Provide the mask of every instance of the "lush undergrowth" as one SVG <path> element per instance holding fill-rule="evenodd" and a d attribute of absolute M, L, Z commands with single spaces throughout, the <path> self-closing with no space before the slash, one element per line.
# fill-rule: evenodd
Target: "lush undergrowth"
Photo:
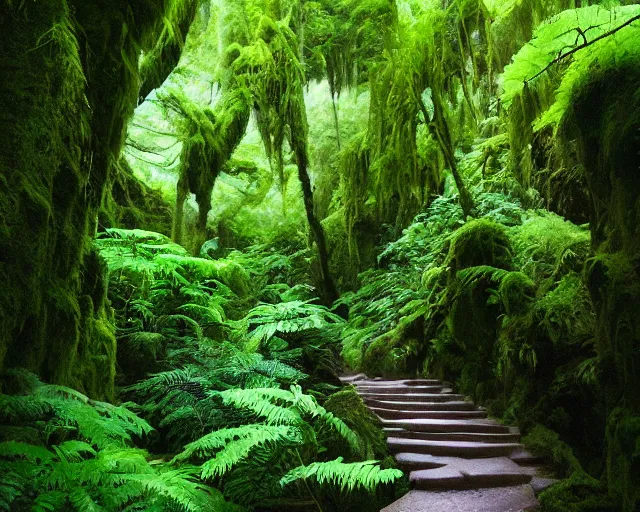
<path fill-rule="evenodd" d="M 8 510 L 245 510 L 311 510 L 369 510 L 372 502 L 382 506 L 394 498 L 402 472 L 392 467 L 378 422 L 353 391 L 343 389 L 337 377 L 343 371 L 339 355 L 343 319 L 313 300 L 313 287 L 301 284 L 292 287 L 286 283 L 296 281 L 298 251 L 293 248 L 277 254 L 257 247 L 246 253 L 233 252 L 218 260 L 193 257 L 162 234 L 114 229 L 100 235 L 95 244 L 109 266 L 109 298 L 114 309 L 118 352 L 117 360 L 120 406 L 94 401 L 69 388 L 41 384 L 32 374 L 16 372 L 2 397 L 0 458 L 4 476 L 0 491 L 0 505 Z"/>
<path fill-rule="evenodd" d="M 422 376 L 452 380 L 460 391 L 488 406 L 492 414 L 531 433 L 525 439 L 525 443 L 554 462 L 560 475 L 572 478 L 541 496 L 547 510 L 564 510 L 569 502 L 579 510 L 616 510 L 614 503 L 608 499 L 605 485 L 598 480 L 604 469 L 603 450 L 605 423 L 599 379 L 602 363 L 595 350 L 595 312 L 581 272 L 590 253 L 590 231 L 545 210 L 523 209 L 518 199 L 490 192 L 478 194 L 477 218 L 465 222 L 455 198 L 440 197 L 422 214 L 418 215 L 398 240 L 385 246 L 378 256 L 379 268 L 359 275 L 360 287 L 339 299 L 351 309 L 344 332 L 342 353 L 348 367 L 373 375 Z"/>

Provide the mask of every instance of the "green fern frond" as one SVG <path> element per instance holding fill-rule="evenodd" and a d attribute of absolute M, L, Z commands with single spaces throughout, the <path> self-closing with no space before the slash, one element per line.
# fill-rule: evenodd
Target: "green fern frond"
<path fill-rule="evenodd" d="M 0 443 L 0 458 L 19 458 L 24 459 L 34 464 L 40 463 L 44 464 L 52 460 L 53 456 L 51 452 L 46 448 L 25 443 L 12 441 L 8 441 Z"/>
<path fill-rule="evenodd" d="M 306 480 L 312 478 L 322 485 L 328 484 L 337 486 L 341 491 L 352 491 L 361 488 L 373 493 L 378 486 L 394 482 L 403 476 L 403 472 L 397 469 L 382 469 L 376 465 L 378 461 L 370 461 L 350 463 L 342 463 L 344 458 L 340 457 L 333 461 L 327 462 L 318 462 L 305 466 L 300 466 L 288 472 L 280 481 L 281 485 L 285 486 L 298 480 Z"/>
<path fill-rule="evenodd" d="M 252 424 L 239 427 L 219 430 L 208 434 L 198 440 L 188 444 L 183 451 L 174 458 L 174 461 L 181 461 L 188 460 L 193 457 L 203 458 L 214 455 L 215 451 L 222 447 L 228 442 L 236 438 L 242 438 L 251 437 L 256 434 L 264 439 L 271 438 L 275 438 L 286 435 L 289 430 L 289 426 L 267 426 L 259 424 Z"/>
<path fill-rule="evenodd" d="M 87 454 L 91 456 L 96 456 L 97 453 L 92 446 L 85 442 L 76 440 L 70 440 L 58 445 L 54 445 L 53 449 L 60 460 L 66 462 L 80 462 L 85 458 Z"/>
<path fill-rule="evenodd" d="M 272 425 L 290 425 L 299 424 L 302 420 L 299 412 L 292 408 L 286 408 L 273 404 L 270 400 L 276 399 L 291 402 L 293 398 L 290 392 L 273 388 L 260 388 L 256 389 L 233 389 L 219 393 L 225 404 L 230 404 L 236 407 L 249 409 L 258 416 L 263 418 L 266 423 Z"/>
<path fill-rule="evenodd" d="M 207 510 L 211 503 L 207 487 L 197 482 L 194 474 L 196 471 L 192 468 L 181 468 L 154 474 L 141 474 L 131 475 L 127 477 L 128 481 L 138 483 L 143 490 L 144 493 L 152 497 L 162 496 L 182 510 L 192 512 L 197 512 L 203 510 Z"/>

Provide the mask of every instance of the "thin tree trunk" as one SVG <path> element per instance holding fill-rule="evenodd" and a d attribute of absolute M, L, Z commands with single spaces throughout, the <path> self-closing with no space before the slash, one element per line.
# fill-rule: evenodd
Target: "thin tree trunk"
<path fill-rule="evenodd" d="M 452 146 L 439 98 L 432 87 L 432 98 L 434 106 L 434 117 L 433 121 L 429 121 L 429 116 L 423 101 L 420 99 L 420 106 L 428 126 L 431 134 L 438 142 L 446 162 L 452 173 L 460 198 L 460 205 L 465 216 L 471 216 L 474 205 L 473 200 L 459 171 L 452 151 Z"/>
<path fill-rule="evenodd" d="M 318 249 L 324 291 L 328 300 L 332 303 L 338 298 L 338 293 L 329 268 L 329 259 L 324 232 L 321 224 L 315 213 L 313 195 L 310 179 L 308 172 L 308 157 L 305 140 L 300 140 L 300 135 L 296 133 L 295 125 L 292 126 L 291 135 L 292 144 L 297 160 L 298 176 L 302 186 L 304 204 L 307 218 L 310 228 Z"/>
<path fill-rule="evenodd" d="M 196 197 L 198 205 L 198 214 L 196 226 L 196 232 L 191 249 L 194 256 L 198 256 L 200 253 L 200 249 L 207 239 L 207 226 L 208 214 L 211 209 L 211 195 L 212 188 Z"/>
<path fill-rule="evenodd" d="M 341 151 L 341 142 L 339 122 L 338 112 L 334 93 L 332 93 L 332 104 L 333 108 L 334 122 L 336 134 L 336 138 L 338 151 Z"/>
<path fill-rule="evenodd" d="M 468 106 L 471 115 L 475 123 L 477 124 L 477 116 L 471 95 L 468 86 L 466 79 L 467 75 L 465 68 L 465 57 L 463 45 L 462 40 L 462 35 L 458 26 L 458 43 L 461 61 L 460 65 L 461 65 L 460 81 L 464 96 Z"/>
<path fill-rule="evenodd" d="M 172 230 L 172 241 L 178 244 L 182 244 L 184 215 L 184 204 L 186 200 L 188 192 L 188 182 L 186 176 L 181 175 L 178 181 L 176 189 L 176 204 L 173 221 Z"/>

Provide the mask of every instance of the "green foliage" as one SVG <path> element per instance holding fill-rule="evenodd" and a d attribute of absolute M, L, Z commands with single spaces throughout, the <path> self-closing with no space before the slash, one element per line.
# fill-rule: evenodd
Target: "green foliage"
<path fill-rule="evenodd" d="M 301 479 L 305 480 L 313 477 L 321 484 L 329 483 L 337 486 L 342 490 L 351 491 L 361 486 L 372 493 L 378 486 L 394 482 L 403 475 L 402 471 L 395 469 L 381 469 L 375 465 L 377 461 L 370 461 L 347 464 L 343 463 L 343 459 L 339 458 L 334 461 L 319 463 L 313 463 L 307 466 L 301 466 L 292 470 L 281 479 L 281 484 L 286 485 Z"/>
<path fill-rule="evenodd" d="M 344 320 L 340 317 L 330 312 L 326 307 L 313 304 L 308 301 L 292 301 L 275 304 L 268 304 L 260 305 L 252 309 L 244 319 L 251 338 L 255 343 L 264 343 L 277 334 L 295 333 L 310 330 L 318 330 L 326 328 L 331 324 L 340 323 Z"/>
<path fill-rule="evenodd" d="M 546 71 L 547 67 L 564 55 L 570 56 L 569 64 L 562 70 L 561 81 L 555 92 L 555 102 L 535 121 L 534 128 L 540 130 L 549 125 L 557 125 L 569 110 L 575 94 L 588 80 L 595 65 L 600 69 L 613 69 L 638 60 L 638 28 L 628 22 L 640 16 L 640 7 L 631 5 L 613 7 L 609 9 L 598 5 L 587 7 L 567 10 L 551 18 L 538 27 L 531 42 L 523 47 L 514 58 L 513 63 L 505 69 L 503 100 L 508 104 L 522 91 L 523 87 Z M 621 26 L 625 27 L 608 36 L 608 33 Z M 581 49 L 588 44 L 588 49 Z"/>
<path fill-rule="evenodd" d="M 261 464 L 267 461 L 274 461 L 270 471 L 275 474 L 274 485 L 279 482 L 282 486 L 315 475 L 320 483 L 331 482 L 348 491 L 361 486 L 372 492 L 379 486 L 397 480 L 403 473 L 397 470 L 382 470 L 371 461 L 342 464 L 342 457 L 333 462 L 317 461 L 328 448 L 324 445 L 337 436 L 346 441 L 349 452 L 356 453 L 362 445 L 362 439 L 338 417 L 319 405 L 313 396 L 304 394 L 299 386 L 292 385 L 289 391 L 276 388 L 232 389 L 219 394 L 225 404 L 250 411 L 252 417 L 262 421 L 214 431 L 187 445 L 173 461 L 204 460 L 200 468 L 202 479 L 214 479 L 223 477 L 225 493 L 240 502 L 255 505 L 266 499 L 276 499 L 282 496 L 283 491 L 278 484 L 270 488 L 263 482 L 250 482 L 244 476 L 247 471 L 258 471 Z"/>
<path fill-rule="evenodd" d="M 177 510 L 194 511 L 213 506 L 222 501 L 196 480 L 193 468 L 186 466 L 176 469 L 148 463 L 146 452 L 132 447 L 133 439 L 148 435 L 152 430 L 150 426 L 127 409 L 92 400 L 71 388 L 42 384 L 27 373 L 13 373 L 9 378 L 16 382 L 28 383 L 29 387 L 21 391 L 26 394 L 0 395 L 1 408 L 0 423 L 0 469 L 3 475 L 3 482 L 0 486 L 0 506 L 7 511 L 29 507 L 33 510 L 122 510 L 126 508 L 144 508 L 148 510 L 161 510 L 171 506 Z"/>
<path fill-rule="evenodd" d="M 350 387 L 330 395 L 324 405 L 325 409 L 343 420 L 358 435 L 359 446 L 357 454 L 365 460 L 374 458 L 381 459 L 387 455 L 386 439 L 380 427 L 380 421 L 369 409 L 364 403 L 354 388 Z M 338 448 L 332 446 L 330 451 L 339 452 L 347 447 L 342 442 Z"/>
<path fill-rule="evenodd" d="M 488 265 L 498 268 L 510 269 L 512 262 L 512 254 L 511 245 L 504 228 L 500 225 L 484 219 L 479 219 L 467 223 L 452 235 L 448 255 L 445 264 L 451 267 L 453 272 L 475 266 Z"/>

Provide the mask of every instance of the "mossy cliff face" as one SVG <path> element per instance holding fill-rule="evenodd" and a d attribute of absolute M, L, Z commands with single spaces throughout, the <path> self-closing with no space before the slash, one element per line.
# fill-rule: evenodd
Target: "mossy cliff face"
<path fill-rule="evenodd" d="M 591 220 L 592 241 L 596 256 L 586 262 L 584 274 L 596 312 L 596 331 L 597 349 L 603 363 L 601 383 L 609 413 L 607 431 L 607 471 L 610 494 L 621 501 L 622 511 L 635 510 L 640 500 L 640 484 L 638 480 L 638 447 L 640 443 L 640 172 L 640 73 L 637 68 L 629 68 L 595 76 L 577 97 L 571 118 L 565 123 L 564 130 L 577 138 L 580 155 L 585 168 L 592 203 Z"/>
<path fill-rule="evenodd" d="M 139 88 L 136 65 L 138 52 L 152 41 L 164 15 L 176 15 L 178 2 L 146 2 L 143 7 L 131 7 L 128 2 L 47 0 L 39 2 L 14 2 L 4 6 L 0 22 L 0 43 L 3 49 L 3 77 L 10 78 L 0 81 L 2 138 L 0 153 L 0 304 L 0 369 L 21 365 L 39 373 L 45 380 L 75 386 L 96 397 L 112 398 L 115 354 L 115 339 L 106 301 L 105 267 L 89 245 L 95 229 L 96 215 L 122 144 L 125 123 L 135 106 Z"/>

